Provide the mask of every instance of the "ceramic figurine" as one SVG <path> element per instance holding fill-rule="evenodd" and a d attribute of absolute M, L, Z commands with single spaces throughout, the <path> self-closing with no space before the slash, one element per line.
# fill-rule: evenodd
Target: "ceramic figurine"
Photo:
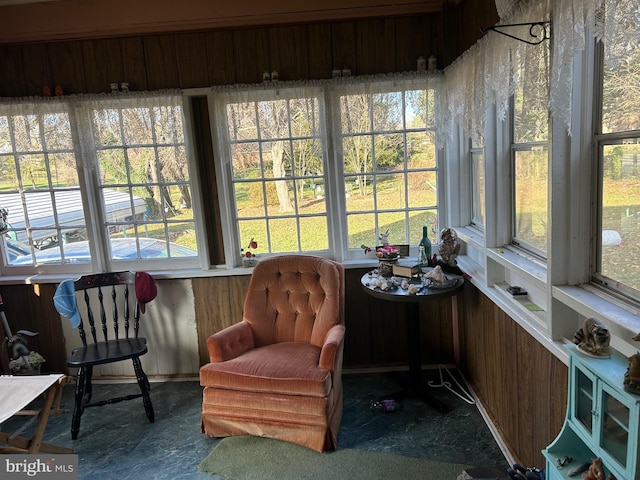
<path fill-rule="evenodd" d="M 595 357 L 611 357 L 610 342 L 610 333 L 604 324 L 598 319 L 592 317 L 585 320 L 582 327 L 575 332 L 573 339 L 574 343 L 578 345 L 578 350 L 587 355 Z"/>
<path fill-rule="evenodd" d="M 389 235 L 389 231 L 388 230 L 384 233 L 381 233 L 379 236 L 379 240 L 381 245 L 383 246 L 387 246 L 389 245 L 389 241 L 388 239 Z"/>
<path fill-rule="evenodd" d="M 602 458 L 594 458 L 590 467 L 588 471 L 582 473 L 582 480 L 605 480 L 605 476 L 602 462 Z"/>
<path fill-rule="evenodd" d="M 629 357 L 628 358 L 629 364 L 624 376 L 623 385 L 625 390 L 636 394 L 640 394 L 640 352 L 639 352 Z"/>
<path fill-rule="evenodd" d="M 453 228 L 444 228 L 440 234 L 441 244 L 440 242 L 439 253 L 445 263 L 451 266 L 456 266 L 457 264 L 456 257 L 458 256 L 460 249 L 460 244 L 458 240 L 457 233 Z"/>

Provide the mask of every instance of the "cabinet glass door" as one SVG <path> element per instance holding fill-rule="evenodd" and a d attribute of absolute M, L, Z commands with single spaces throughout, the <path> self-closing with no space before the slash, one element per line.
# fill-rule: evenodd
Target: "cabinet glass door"
<path fill-rule="evenodd" d="M 627 446 L 629 441 L 630 409 L 618 400 L 603 387 L 602 396 L 602 407 L 601 411 L 602 415 L 601 436 L 601 447 L 625 469 L 627 465 Z"/>
<path fill-rule="evenodd" d="M 584 427 L 587 431 L 589 435 L 593 435 L 593 420 L 594 400 L 593 396 L 594 386 L 594 380 L 585 374 L 581 369 L 576 367 L 575 370 L 575 395 L 574 416 Z"/>

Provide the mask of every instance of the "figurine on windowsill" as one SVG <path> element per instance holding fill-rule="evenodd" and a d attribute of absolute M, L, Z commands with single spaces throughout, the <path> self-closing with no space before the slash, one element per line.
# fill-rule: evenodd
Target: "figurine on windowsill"
<path fill-rule="evenodd" d="M 441 240 L 439 250 L 440 255 L 443 261 L 452 267 L 457 266 L 456 258 L 459 254 L 460 250 L 460 244 L 458 240 L 457 232 L 452 228 L 443 228 L 440 234 L 440 238 Z"/>
<path fill-rule="evenodd" d="M 623 387 L 627 391 L 636 394 L 640 394 L 640 352 L 639 352 L 627 358 L 629 362 L 628 367 L 624 375 Z M 640 333 L 639 333 L 631 339 L 635 341 L 640 341 Z"/>
<path fill-rule="evenodd" d="M 626 391 L 636 394 L 640 394 L 640 352 L 628 357 L 629 364 L 627 369 L 624 375 L 623 386 Z"/>
<path fill-rule="evenodd" d="M 388 246 L 389 244 L 389 230 L 388 230 L 384 233 L 380 233 L 379 236 L 380 245 L 383 246 Z"/>
<path fill-rule="evenodd" d="M 582 327 L 575 332 L 573 339 L 574 343 L 577 344 L 577 349 L 584 354 L 593 357 L 607 358 L 611 356 L 610 341 L 610 332 L 602 322 L 594 317 L 590 317 L 585 320 Z"/>

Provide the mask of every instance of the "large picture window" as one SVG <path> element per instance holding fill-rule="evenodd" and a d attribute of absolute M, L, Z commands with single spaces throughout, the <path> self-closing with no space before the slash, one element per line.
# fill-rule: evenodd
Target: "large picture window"
<path fill-rule="evenodd" d="M 270 85 L 227 89 L 212 95 L 218 126 L 218 141 L 229 200 L 228 230 L 233 231 L 227 240 L 234 243 L 236 260 L 255 241 L 257 248 L 250 253 L 265 254 L 291 252 L 312 252 L 341 259 L 362 258 L 362 245 L 377 245 L 380 234 L 387 233 L 391 243 L 416 245 L 422 236 L 423 226 L 428 226 L 435 244 L 438 230 L 438 169 L 435 135 L 435 92 L 426 76 L 418 81 L 355 79 L 335 84 L 310 82 L 306 85 Z"/>
<path fill-rule="evenodd" d="M 165 262 L 180 257 L 174 265 L 184 269 L 186 256 L 196 263 L 197 253 L 180 95 L 141 94 L 110 96 L 84 96 L 0 104 L 0 166 L 3 176 L 0 186 L 0 205 L 6 212 L 7 229 L 3 237 L 4 265 L 12 267 L 35 267 L 42 271 L 85 271 L 113 268 L 113 262 Z"/>

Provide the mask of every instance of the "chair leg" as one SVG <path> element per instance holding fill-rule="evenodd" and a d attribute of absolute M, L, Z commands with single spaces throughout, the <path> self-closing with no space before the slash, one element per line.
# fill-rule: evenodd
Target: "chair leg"
<path fill-rule="evenodd" d="M 153 423 L 155 418 L 154 416 L 154 412 L 149 393 L 150 385 L 147 377 L 143 370 L 139 357 L 136 357 L 132 359 L 137 381 L 140 388 L 142 394 L 143 402 L 147 417 L 150 422 Z"/>
<path fill-rule="evenodd" d="M 85 403 L 89 403 L 91 401 L 92 395 L 92 380 L 93 366 L 89 366 L 84 370 L 86 370 L 85 383 L 84 387 L 85 397 Z"/>
<path fill-rule="evenodd" d="M 77 439 L 80 427 L 80 422 L 84 407 L 85 385 L 85 368 L 81 367 L 78 371 L 76 379 L 75 394 L 75 404 L 72 416 L 71 435 L 73 440 Z"/>

